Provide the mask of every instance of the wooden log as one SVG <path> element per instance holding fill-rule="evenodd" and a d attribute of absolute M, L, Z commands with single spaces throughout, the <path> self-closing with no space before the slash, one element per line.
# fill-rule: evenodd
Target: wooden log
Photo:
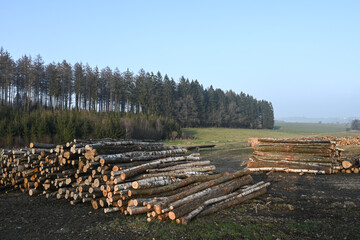
<path fill-rule="evenodd" d="M 101 166 L 104 166 L 106 164 L 128 163 L 131 162 L 131 158 L 130 157 L 125 155 L 121 153 L 121 154 L 102 155 L 97 156 L 101 164 Z"/>
<path fill-rule="evenodd" d="M 186 157 L 182 156 L 183 157 L 175 157 L 165 158 L 161 159 L 137 166 L 123 170 L 121 174 L 120 175 L 120 179 L 123 181 L 128 178 L 135 176 L 144 172 L 149 169 L 156 168 L 161 165 L 166 165 L 166 163 L 173 162 L 183 161 L 186 160 Z"/>
<path fill-rule="evenodd" d="M 221 173 L 219 174 L 213 175 L 193 176 L 182 180 L 178 182 L 163 186 L 154 188 L 143 189 L 139 189 L 135 190 L 133 189 L 129 190 L 129 196 L 144 195 L 153 195 L 172 191 L 179 188 L 189 185 L 190 185 L 196 182 L 203 182 L 208 181 L 219 178 L 219 177 L 224 176 L 225 173 Z"/>
<path fill-rule="evenodd" d="M 108 208 L 104 208 L 104 213 L 108 213 L 120 211 L 122 209 L 119 207 L 110 207 Z"/>
<path fill-rule="evenodd" d="M 252 172 L 270 171 L 279 172 L 296 173 L 303 173 L 320 174 L 329 174 L 328 172 L 321 170 L 317 170 L 301 169 L 297 169 L 272 167 L 261 167 L 257 168 L 250 168 L 248 169 Z M 343 169 L 342 172 L 344 172 L 347 170 Z"/>
<path fill-rule="evenodd" d="M 251 156 L 247 166 L 248 166 L 249 169 L 264 168 L 275 168 L 282 169 L 280 168 L 291 169 L 306 169 L 310 170 L 323 171 L 328 174 L 332 174 L 332 167 L 330 166 L 312 166 L 308 164 L 304 163 L 290 163 L 282 161 L 277 161 L 273 162 L 269 161 L 261 160 L 254 156 Z"/>
<path fill-rule="evenodd" d="M 50 149 L 58 147 L 56 146 L 58 145 L 54 144 L 40 143 L 36 142 L 31 142 L 29 146 L 31 147 L 29 148 L 37 148 Z"/>
<path fill-rule="evenodd" d="M 336 161 L 322 162 L 304 162 L 298 161 L 280 160 L 269 160 L 266 158 L 261 157 L 257 156 L 252 156 L 250 160 L 250 161 L 254 162 L 265 163 L 280 165 L 297 165 L 305 168 L 307 166 L 318 168 L 319 167 L 331 167 L 337 164 Z"/>
<path fill-rule="evenodd" d="M 323 163 L 321 162 L 328 163 L 332 163 L 336 161 L 336 160 L 327 156 L 318 156 L 313 154 L 289 153 L 288 153 L 266 152 L 254 151 L 253 155 L 260 158 L 268 160 L 279 161 L 284 160 L 298 162 L 316 162 Z"/>
<path fill-rule="evenodd" d="M 186 224 L 203 210 L 203 209 L 212 204 L 224 201 L 231 201 L 237 196 L 245 192 L 248 193 L 244 195 L 246 195 L 251 193 L 260 189 L 261 188 L 266 187 L 270 184 L 266 184 L 262 181 L 255 184 L 253 185 L 241 190 L 217 197 L 209 199 L 203 202 L 200 206 L 196 208 L 188 214 L 180 219 L 180 220 L 182 224 Z"/>
<path fill-rule="evenodd" d="M 169 185 L 169 184 L 181 181 L 182 180 L 174 178 L 166 177 L 152 177 L 154 178 L 149 178 L 132 182 L 132 187 L 135 189 L 142 189 L 155 187 L 160 186 Z"/>
<path fill-rule="evenodd" d="M 180 171 L 174 172 L 176 171 L 173 171 L 169 172 L 164 172 L 149 174 L 140 175 L 135 178 L 138 180 L 144 179 L 152 177 L 158 177 L 162 176 L 164 177 L 166 176 L 176 178 L 188 178 L 194 176 L 200 176 L 207 175 L 213 172 L 195 172 L 197 171 L 189 172 L 184 172 Z"/>
<path fill-rule="evenodd" d="M 157 169 L 147 169 L 147 172 L 152 173 L 159 172 L 163 172 L 177 170 L 191 167 L 195 167 L 209 165 L 210 163 L 210 161 L 198 161 L 194 162 L 186 163 L 182 164 L 178 164 L 174 166 L 161 168 Z"/>
<path fill-rule="evenodd" d="M 248 142 L 253 144 L 264 143 L 288 143 L 311 144 L 324 143 L 328 144 L 331 143 L 335 143 L 337 142 L 330 139 L 288 139 L 270 138 L 250 138 L 249 137 Z"/>
<path fill-rule="evenodd" d="M 218 178 L 202 183 L 188 190 L 168 197 L 160 203 L 155 205 L 154 208 L 156 212 L 156 213 L 160 214 L 162 213 L 161 211 L 163 207 L 167 205 L 167 204 L 188 196 L 195 193 L 203 190 L 215 185 L 234 179 L 242 176 L 249 175 L 250 171 L 248 169 L 244 169 L 233 173 L 226 173 L 222 176 Z"/>
<path fill-rule="evenodd" d="M 168 157 L 175 156 L 180 154 L 184 154 L 188 151 L 185 149 L 183 149 L 179 148 L 181 149 L 167 150 L 162 151 L 144 152 L 129 152 L 125 154 L 131 158 L 131 161 L 146 161 L 158 159 Z"/>
<path fill-rule="evenodd" d="M 42 191 L 34 188 L 33 188 L 29 190 L 29 195 L 31 196 L 36 195 L 42 193 Z"/>
<path fill-rule="evenodd" d="M 327 156 L 331 157 L 334 156 L 335 152 L 331 149 L 325 148 L 318 148 L 314 147 L 312 148 L 308 146 L 299 147 L 279 146 L 255 146 L 254 150 L 258 151 L 267 152 L 280 152 L 303 153 L 308 153 L 315 154 L 321 156 Z"/>
<path fill-rule="evenodd" d="M 341 164 L 344 169 L 348 169 L 352 167 L 355 167 L 359 165 L 359 161 L 357 157 L 354 158 L 342 160 Z"/>
<path fill-rule="evenodd" d="M 258 190 L 256 190 L 250 193 L 244 193 L 240 194 L 230 201 L 225 200 L 221 202 L 217 203 L 214 204 L 205 209 L 196 216 L 196 217 L 200 217 L 208 215 L 227 208 L 232 206 L 237 205 L 250 199 L 255 198 L 262 195 L 266 193 L 266 187 L 263 187 Z M 186 223 L 186 221 L 183 222 Z"/>
<path fill-rule="evenodd" d="M 132 182 L 128 182 L 126 183 L 125 183 L 114 185 L 114 191 L 118 191 L 122 190 L 127 189 L 132 186 Z"/>
<path fill-rule="evenodd" d="M 188 196 L 184 198 L 171 203 L 170 206 L 171 211 L 169 213 L 169 219 L 174 220 L 177 218 L 181 217 L 190 212 L 197 207 L 197 202 L 203 202 L 207 200 L 212 198 L 217 197 L 228 194 L 234 191 L 244 185 L 251 183 L 253 181 L 252 176 L 248 175 L 242 177 L 238 179 L 231 180 L 230 182 L 226 182 L 212 187 L 196 193 Z M 188 203 L 193 202 L 190 204 Z"/>
<path fill-rule="evenodd" d="M 136 206 L 130 206 L 132 207 L 127 207 L 127 210 L 130 215 L 133 215 L 145 213 L 151 211 L 145 206 L 138 207 Z"/>

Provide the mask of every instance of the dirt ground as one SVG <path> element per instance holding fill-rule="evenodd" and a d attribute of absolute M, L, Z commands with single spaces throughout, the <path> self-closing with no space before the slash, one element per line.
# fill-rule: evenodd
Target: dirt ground
<path fill-rule="evenodd" d="M 72 206 L 65 200 L 47 199 L 43 196 L 35 196 L 31 197 L 17 190 L 0 193 L 0 239 L 168 239 L 168 235 L 159 235 L 159 227 L 165 233 L 170 231 L 173 239 L 220 239 L 225 237 L 229 239 L 360 239 L 360 229 L 358 221 L 360 217 L 360 174 L 306 175 L 279 173 L 259 173 L 252 175 L 256 183 L 261 180 L 272 182 L 267 194 L 245 203 L 204 218 L 196 219 L 188 225 L 181 228 L 176 228 L 173 223 L 165 222 L 156 225 L 149 225 L 139 217 L 125 216 L 119 213 L 104 214 L 101 210 L 93 210 L 89 203 Z M 214 153 L 204 154 L 222 171 L 235 171 L 245 164 L 247 156 L 243 156 L 239 159 L 234 158 L 222 159 Z M 203 228 L 210 227 L 202 232 L 197 232 L 198 227 Z M 126 227 L 114 227 L 114 223 Z M 211 235 L 205 235 L 207 230 Z"/>

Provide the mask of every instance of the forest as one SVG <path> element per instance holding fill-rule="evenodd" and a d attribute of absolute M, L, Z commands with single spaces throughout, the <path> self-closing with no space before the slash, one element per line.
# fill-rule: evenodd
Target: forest
<path fill-rule="evenodd" d="M 176 123 L 181 127 L 217 127 L 269 129 L 274 128 L 274 114 L 271 102 L 264 100 L 258 100 L 251 96 L 242 92 L 226 91 L 211 87 L 205 88 L 196 80 L 190 80 L 183 76 L 177 81 L 165 74 L 149 72 L 141 69 L 135 74 L 128 69 L 122 72 L 117 68 L 113 69 L 106 67 L 102 69 L 78 62 L 73 65 L 66 61 L 46 64 L 40 55 L 33 57 L 25 55 L 15 61 L 8 52 L 1 46 L 0 53 L 0 92 L 1 106 L 12 108 L 19 112 L 13 114 L 0 116 L 1 121 L 12 121 L 16 114 L 29 114 L 36 109 L 38 115 L 47 111 L 55 111 L 59 114 L 63 111 L 91 111 L 94 115 L 104 116 L 108 113 L 118 113 L 120 117 L 130 119 L 135 117 L 143 119 L 161 119 L 167 122 L 174 121 L 173 129 L 169 128 L 170 132 L 179 130 L 175 127 Z M 7 136 L 4 129 L 0 129 L 0 137 Z M 10 109 L 3 109 L 4 112 Z"/>

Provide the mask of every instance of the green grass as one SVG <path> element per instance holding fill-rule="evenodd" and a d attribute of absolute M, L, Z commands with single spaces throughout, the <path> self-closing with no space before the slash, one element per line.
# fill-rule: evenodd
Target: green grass
<path fill-rule="evenodd" d="M 161 222 L 156 220 L 152 222 L 147 222 L 143 216 L 125 217 L 115 218 L 111 221 L 105 224 L 99 224 L 96 231 L 101 231 L 108 230 L 116 234 L 125 233 L 137 239 L 164 239 L 168 240 L 175 239 L 259 239 L 293 239 L 295 235 L 306 236 L 311 236 L 311 232 L 317 231 L 321 223 L 315 220 L 298 221 L 290 219 L 277 219 L 268 217 L 265 219 L 256 216 L 236 215 L 231 215 L 219 217 L 213 215 L 203 218 L 197 219 L 186 225 L 177 224 L 173 222 Z"/>
<path fill-rule="evenodd" d="M 236 145 L 245 146 L 249 138 L 263 137 L 270 138 L 289 138 L 313 136 L 332 136 L 336 137 L 353 136 L 360 136 L 360 131 L 346 131 L 347 126 L 344 124 L 329 124 L 307 123 L 296 123 L 276 122 L 275 125 L 279 128 L 275 130 L 251 129 L 240 129 L 218 128 L 187 128 L 183 129 L 183 133 L 187 136 L 193 136 L 197 139 L 190 139 L 171 141 L 169 141 L 165 144 L 174 145 L 190 146 L 192 145 L 215 144 L 217 148 L 221 147 Z"/>

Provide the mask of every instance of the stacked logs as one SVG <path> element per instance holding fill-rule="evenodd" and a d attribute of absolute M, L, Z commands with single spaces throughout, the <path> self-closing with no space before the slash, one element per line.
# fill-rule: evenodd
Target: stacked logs
<path fill-rule="evenodd" d="M 262 138 L 253 138 L 248 140 L 253 149 L 253 155 L 249 158 L 248 167 L 251 171 L 279 171 L 299 173 L 314 173 L 329 174 L 337 172 L 339 168 L 338 163 L 342 149 L 337 148 L 336 142 L 331 140 L 317 139 L 284 139 Z"/>
<path fill-rule="evenodd" d="M 342 173 L 354 173 L 358 174 L 360 171 L 360 155 L 358 155 L 352 158 L 348 158 L 341 160 L 340 164 L 340 168 Z"/>
<path fill-rule="evenodd" d="M 65 198 L 73 205 L 81 203 L 90 202 L 94 209 L 102 208 L 105 213 L 112 212 L 121 212 L 129 215 L 146 214 L 148 222 L 154 219 L 164 220 L 168 219 L 185 224 L 195 217 L 204 216 L 217 211 L 237 204 L 265 193 L 269 183 L 261 182 L 253 185 L 249 185 L 252 181 L 249 170 L 243 170 L 233 173 L 222 173 L 214 174 L 215 166 L 208 161 L 201 159 L 198 153 L 188 154 L 186 149 L 175 146 L 166 146 L 161 143 L 150 142 L 121 141 L 109 139 L 100 140 L 78 140 L 62 145 L 31 143 L 29 148 L 18 150 L 2 150 L 0 189 L 18 188 L 30 195 L 41 194 L 47 197 Z"/>
<path fill-rule="evenodd" d="M 300 138 L 298 139 L 311 140 L 319 139 L 324 140 L 329 140 L 336 141 L 337 145 L 343 146 L 350 145 L 360 145 L 360 136 L 354 137 L 339 137 L 341 138 L 330 136 L 325 136 L 321 137 L 306 137 Z"/>

